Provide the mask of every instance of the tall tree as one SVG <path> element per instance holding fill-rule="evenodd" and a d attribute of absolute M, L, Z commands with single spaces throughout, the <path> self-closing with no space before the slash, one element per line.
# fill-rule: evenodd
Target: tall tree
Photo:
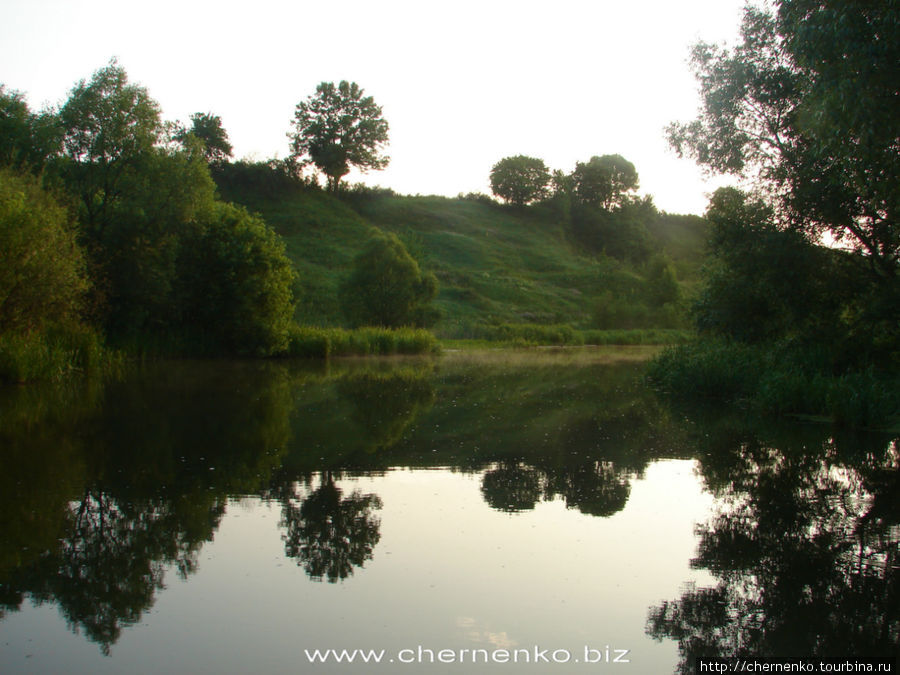
<path fill-rule="evenodd" d="M 64 151 L 69 160 L 67 182 L 81 200 L 84 210 L 84 224 L 91 230 L 102 230 L 108 222 L 110 207 L 121 195 L 121 181 L 128 168 L 159 141 L 162 128 L 159 106 L 149 95 L 145 88 L 129 83 L 126 71 L 113 60 L 107 66 L 95 72 L 89 82 L 82 80 L 71 91 L 68 99 L 60 110 Z"/>
<path fill-rule="evenodd" d="M 327 82 L 319 83 L 315 94 L 297 105 L 293 122 L 294 131 L 290 134 L 293 157 L 307 157 L 303 162 L 312 164 L 327 176 L 330 191 L 337 193 L 341 179 L 354 167 L 364 171 L 368 169 L 384 169 L 390 158 L 380 153 L 388 141 L 388 124 L 382 116 L 382 110 L 371 96 L 364 96 L 364 90 L 355 83 L 342 81 L 337 85 Z"/>
<path fill-rule="evenodd" d="M 550 173 L 543 160 L 522 155 L 503 158 L 495 164 L 491 170 L 490 179 L 493 194 L 513 204 L 520 206 L 527 204 L 547 196 L 550 179 Z"/>
<path fill-rule="evenodd" d="M 900 205 L 900 151 L 900 100 L 896 85 L 896 65 L 900 60 L 900 16 L 894 3 L 848 3 L 835 0 L 780 0 L 777 13 L 750 7 L 745 10 L 740 43 L 730 50 L 701 43 L 693 47 L 692 60 L 704 107 L 693 122 L 672 124 L 668 129 L 669 140 L 679 153 L 693 156 L 700 164 L 716 172 L 746 175 L 755 178 L 777 208 L 783 222 L 814 236 L 825 233 L 864 252 L 878 277 L 897 277 L 900 243 L 896 214 Z"/>

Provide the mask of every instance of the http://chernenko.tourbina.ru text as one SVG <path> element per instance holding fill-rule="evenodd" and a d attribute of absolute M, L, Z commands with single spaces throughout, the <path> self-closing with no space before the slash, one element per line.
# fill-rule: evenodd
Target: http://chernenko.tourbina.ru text
<path fill-rule="evenodd" d="M 871 659 L 863 657 L 839 658 L 747 658 L 743 657 L 725 658 L 699 658 L 695 659 L 695 671 L 696 675 L 736 673 L 895 673 L 900 671 L 895 668 L 896 663 L 891 659 Z"/>
<path fill-rule="evenodd" d="M 469 665 L 476 664 L 565 664 L 573 663 L 590 664 L 630 664 L 631 650 L 605 645 L 599 648 L 586 646 L 578 650 L 544 648 L 537 645 L 529 648 L 498 648 L 494 649 L 472 648 L 430 648 L 419 645 L 390 652 L 382 649 L 303 649 L 309 663 L 332 664 L 398 664 L 402 665 L 451 664 Z"/>

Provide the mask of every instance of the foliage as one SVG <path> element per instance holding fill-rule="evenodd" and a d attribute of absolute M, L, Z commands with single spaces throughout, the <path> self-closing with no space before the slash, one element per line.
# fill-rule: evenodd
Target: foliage
<path fill-rule="evenodd" d="M 317 86 L 316 94 L 296 106 L 293 124 L 294 130 L 290 135 L 293 158 L 304 157 L 326 175 L 331 191 L 338 193 L 341 178 L 349 172 L 352 166 L 363 170 L 384 168 L 390 159 L 379 153 L 388 140 L 388 123 L 383 119 L 381 107 L 376 104 L 371 96 L 363 96 L 364 90 L 355 83 L 342 81 L 337 85 L 324 81 Z"/>
<path fill-rule="evenodd" d="M 896 373 L 878 372 L 872 369 L 860 369 L 839 373 L 828 372 L 828 350 L 815 350 L 802 345 L 761 343 L 754 345 L 718 338 L 692 342 L 666 351 L 651 363 L 648 376 L 661 387 L 682 396 L 718 398 L 743 402 L 760 412 L 812 416 L 826 419 L 840 425 L 858 428 L 890 428 L 900 420 L 900 383 Z"/>
<path fill-rule="evenodd" d="M 16 91 L 8 90 L 0 83 L 0 166 L 7 166 L 39 171 L 58 150 L 61 139 L 57 117 L 52 112 L 48 111 L 37 114 L 31 112 L 21 93 Z"/>
<path fill-rule="evenodd" d="M 211 113 L 202 113 L 198 112 L 191 115 L 191 127 L 187 129 L 179 125 L 174 134 L 174 139 L 184 144 L 191 135 L 202 143 L 204 155 L 208 164 L 219 164 L 227 162 L 229 158 L 233 156 L 233 147 L 229 141 L 227 132 L 223 127 L 220 117 Z"/>
<path fill-rule="evenodd" d="M 669 126 L 670 143 L 711 170 L 752 175 L 765 202 L 732 189 L 720 189 L 713 195 L 707 215 L 712 225 L 710 244 L 711 258 L 693 315 L 704 339 L 697 347 L 667 355 L 656 376 L 678 392 L 705 391 L 731 398 L 745 398 L 763 410 L 821 415 L 852 426 L 883 426 L 897 415 L 896 380 L 900 351 L 900 327 L 895 314 L 900 298 L 900 232 L 897 228 L 898 106 L 894 74 L 897 62 L 898 14 L 886 5 L 856 5 L 827 0 L 781 0 L 777 14 L 754 8 L 745 9 L 740 44 L 731 50 L 698 44 L 692 53 L 704 106 L 696 121 Z M 815 245 L 825 233 L 834 241 L 852 245 L 853 252 Z M 748 369 L 736 367 L 748 357 Z"/>
<path fill-rule="evenodd" d="M 44 326 L 42 330 L 23 333 L 0 333 L 0 382 L 22 383 L 43 380 L 58 380 L 71 373 L 95 370 L 102 366 L 109 367 L 117 361 L 116 357 L 104 347 L 101 338 L 94 329 L 86 325 L 70 321 L 63 323 L 55 323 Z"/>
<path fill-rule="evenodd" d="M 673 265 L 668 259 L 661 255 L 657 255 L 650 261 L 647 280 L 649 295 L 652 303 L 658 306 L 662 306 L 668 303 L 676 303 L 680 301 L 681 291 Z"/>
<path fill-rule="evenodd" d="M 77 243 L 72 223 L 66 210 L 29 175 L 20 175 L 9 169 L 0 168 L 0 259 L 4 260 L 0 268 L 0 334 L 37 330 L 50 321 L 74 320 L 79 317 L 88 283 L 83 252 Z"/>
<path fill-rule="evenodd" d="M 623 204 L 626 196 L 638 188 L 638 174 L 633 164 L 620 155 L 612 155 L 594 156 L 586 163 L 577 162 L 571 177 L 574 193 L 580 203 L 598 206 L 608 211 Z"/>
<path fill-rule="evenodd" d="M 164 331 L 178 326 L 184 317 L 179 306 L 179 278 L 186 272 L 180 260 L 211 218 L 214 210 L 215 188 L 202 155 L 152 148 L 134 159 L 117 180 L 122 194 L 106 208 L 103 228 L 86 228 L 85 240 L 97 274 L 105 302 L 104 323 L 111 334 L 122 337 Z"/>
<path fill-rule="evenodd" d="M 542 159 L 519 155 L 504 158 L 495 164 L 491 170 L 490 179 L 493 194 L 510 203 L 521 206 L 543 198 L 548 195 L 548 185 L 550 181 L 550 173 Z"/>
<path fill-rule="evenodd" d="M 196 239 L 186 243 L 178 294 L 183 310 L 185 324 L 204 335 L 204 342 L 226 353 L 266 356 L 282 352 L 286 349 L 294 309 L 292 291 L 294 274 L 282 240 L 259 218 L 251 215 L 245 209 L 219 202 Z"/>
<path fill-rule="evenodd" d="M 340 290 L 341 303 L 348 321 L 354 326 L 367 325 L 389 327 L 413 326 L 424 327 L 433 324 L 436 317 L 430 303 L 437 294 L 437 281 L 433 273 L 423 273 L 397 236 L 388 233 L 374 236 L 354 261 L 352 272 Z"/>
<path fill-rule="evenodd" d="M 592 253 L 602 253 L 618 260 L 628 260 L 634 262 L 644 262 L 652 250 L 646 224 L 659 215 L 651 201 L 628 201 L 611 211 L 590 205 L 577 205 L 572 211 L 571 222 L 572 232 L 579 244 Z"/>
<path fill-rule="evenodd" d="M 887 279 L 897 275 L 900 244 L 896 210 L 900 202 L 897 143 L 900 109 L 895 80 L 900 23 L 897 12 L 886 4 L 857 5 L 828 0 L 781 0 L 778 15 L 748 6 L 741 28 L 741 43 L 730 50 L 701 43 L 694 47 L 692 59 L 705 105 L 694 122 L 671 124 L 668 130 L 670 141 L 679 153 L 691 155 L 702 165 L 718 172 L 743 173 L 758 177 L 788 225 L 813 235 L 827 234 L 864 252 L 877 275 Z"/>
<path fill-rule="evenodd" d="M 63 149 L 68 162 L 62 166 L 68 189 L 80 198 L 83 210 L 82 223 L 90 233 L 101 232 L 109 222 L 112 205 L 126 193 L 121 183 L 127 171 L 160 140 L 162 129 L 159 106 L 149 95 L 145 88 L 129 83 L 126 71 L 113 60 L 105 67 L 95 72 L 89 82 L 82 80 L 71 91 L 59 114 L 63 135 Z"/>
<path fill-rule="evenodd" d="M 775 223 L 773 211 L 761 202 L 753 200 L 734 188 L 720 188 L 712 196 L 707 214 L 711 226 L 710 243 L 711 258 L 708 264 L 703 289 L 694 309 L 695 322 L 700 330 L 749 342 L 808 332 L 812 323 L 821 331 L 838 320 L 833 305 L 839 297 L 839 287 L 827 282 L 835 278 L 822 272 L 834 267 L 834 262 L 826 251 L 812 246 L 798 232 L 780 230 Z"/>

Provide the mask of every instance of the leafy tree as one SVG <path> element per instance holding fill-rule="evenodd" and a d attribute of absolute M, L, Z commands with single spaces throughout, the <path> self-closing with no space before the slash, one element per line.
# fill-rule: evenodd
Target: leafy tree
<path fill-rule="evenodd" d="M 192 253 L 198 239 L 215 214 L 215 188 L 202 155 L 153 147 L 123 166 L 117 182 L 121 195 L 105 209 L 103 228 L 87 228 L 86 239 L 104 299 L 106 327 L 111 333 L 121 337 L 139 337 L 168 331 L 181 325 L 188 315 L 181 311 L 180 279 L 189 272 L 181 261 L 184 256 Z"/>
<path fill-rule="evenodd" d="M 900 60 L 900 16 L 891 3 L 846 3 L 835 0 L 780 0 L 777 14 L 748 6 L 741 28 L 741 42 L 731 50 L 700 43 L 693 48 L 692 59 L 704 104 L 696 121 L 672 124 L 667 130 L 672 147 L 713 171 L 749 175 L 758 179 L 786 224 L 814 236 L 826 233 L 863 251 L 876 275 L 883 279 L 896 278 L 900 256 L 900 231 L 897 226 L 897 209 L 900 202 L 900 157 L 897 147 L 900 101 L 896 94 L 896 65 Z"/>
<path fill-rule="evenodd" d="M 373 237 L 364 250 L 354 261 L 351 274 L 340 290 L 341 304 L 348 321 L 355 326 L 369 325 L 390 327 L 430 325 L 437 317 L 428 305 L 437 294 L 437 281 L 433 273 L 423 273 L 397 236 L 388 232 Z"/>
<path fill-rule="evenodd" d="M 493 194 L 513 204 L 521 206 L 546 197 L 548 193 L 548 185 L 550 181 L 550 173 L 543 160 L 522 155 L 503 158 L 493 166 L 490 176 L 491 186 Z"/>
<path fill-rule="evenodd" d="M 175 140 L 185 144 L 187 136 L 191 135 L 202 143 L 204 155 L 208 164 L 221 164 L 227 162 L 229 158 L 233 156 L 233 148 L 229 141 L 227 133 L 223 127 L 220 117 L 211 113 L 198 113 L 191 114 L 191 125 L 190 130 L 179 126 L 174 135 Z"/>
<path fill-rule="evenodd" d="M 110 206 L 123 195 L 121 182 L 126 170 L 159 141 L 162 130 L 159 105 L 150 97 L 145 88 L 129 83 L 126 71 L 113 60 L 105 67 L 95 72 L 89 82 L 83 80 L 74 87 L 59 113 L 62 126 L 64 152 L 69 161 L 65 170 L 67 186 L 81 199 L 83 210 L 83 224 L 91 231 L 100 231 L 108 224 Z"/>
<path fill-rule="evenodd" d="M 265 356 L 282 351 L 286 346 L 294 309 L 292 288 L 295 275 L 286 254 L 283 240 L 259 218 L 250 214 L 242 207 L 218 203 L 199 237 L 186 248 L 181 284 L 185 322 L 204 334 L 204 341 L 228 352 Z"/>
<path fill-rule="evenodd" d="M 760 201 L 751 199 L 735 188 L 720 188 L 713 195 L 706 215 L 711 227 L 710 252 L 703 288 L 694 308 L 694 318 L 699 330 L 748 342 L 755 342 L 805 332 L 814 321 L 820 334 L 837 320 L 834 304 L 839 297 L 833 284 L 825 284 L 822 270 L 837 270 L 826 251 L 813 247 L 798 232 L 778 229 L 772 209 Z"/>
<path fill-rule="evenodd" d="M 0 268 L 0 333 L 38 329 L 48 322 L 77 317 L 88 285 L 83 252 L 76 242 L 74 231 L 66 210 L 30 176 L 18 174 L 9 169 L 0 168 L 0 259 L 4 260 Z"/>
<path fill-rule="evenodd" d="M 294 131 L 290 134 L 293 157 L 309 157 L 305 162 L 314 164 L 327 177 L 330 190 L 337 194 L 341 178 L 349 172 L 351 167 L 356 167 L 364 171 L 368 169 L 382 169 L 387 166 L 390 158 L 379 153 L 388 141 L 388 123 L 382 118 L 382 110 L 371 96 L 363 96 L 364 90 L 355 83 L 342 81 L 337 85 L 324 81 L 317 86 L 316 94 L 297 105 L 293 121 Z"/>
<path fill-rule="evenodd" d="M 619 155 L 593 156 L 588 163 L 576 163 L 576 167 L 572 175 L 575 195 L 581 203 L 599 206 L 608 211 L 623 204 L 624 197 L 638 188 L 638 175 L 633 164 Z"/>
<path fill-rule="evenodd" d="M 38 114 L 32 113 L 20 92 L 8 90 L 0 83 L 0 166 L 10 166 L 36 170 L 42 168 L 48 159 L 58 151 L 61 139 L 57 117 L 50 111 Z"/>

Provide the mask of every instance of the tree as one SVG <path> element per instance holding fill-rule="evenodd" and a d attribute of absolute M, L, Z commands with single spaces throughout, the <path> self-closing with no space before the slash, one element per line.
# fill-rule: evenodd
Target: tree
<path fill-rule="evenodd" d="M 490 176 L 491 186 L 493 194 L 517 206 L 521 206 L 543 198 L 548 195 L 548 185 L 550 181 L 550 173 L 543 160 L 522 155 L 503 158 L 493 166 Z"/>
<path fill-rule="evenodd" d="M 221 164 L 227 162 L 229 158 L 233 156 L 233 148 L 229 141 L 227 133 L 223 127 L 220 117 L 211 113 L 198 113 L 191 114 L 191 125 L 190 129 L 179 126 L 174 135 L 174 139 L 184 144 L 188 136 L 192 135 L 202 143 L 204 155 L 208 164 Z"/>
<path fill-rule="evenodd" d="M 67 184 L 81 200 L 84 212 L 83 223 L 89 230 L 101 230 L 107 225 L 110 207 L 122 195 L 121 180 L 127 169 L 159 142 L 162 129 L 159 106 L 150 96 L 145 88 L 129 83 L 126 71 L 113 60 L 105 67 L 95 72 L 89 82 L 81 81 L 73 89 L 59 113 L 63 134 L 63 147 L 69 163 L 65 170 Z"/>
<path fill-rule="evenodd" d="M 418 264 L 410 255 L 401 241 L 392 233 L 382 233 L 373 237 L 364 250 L 354 261 L 351 275 L 340 288 L 341 304 L 348 321 L 355 326 L 365 325 L 391 327 L 430 325 L 436 317 L 429 304 L 437 294 L 437 281 L 433 273 L 423 273 Z"/>
<path fill-rule="evenodd" d="M 293 158 L 308 156 L 304 163 L 311 163 L 327 177 L 330 190 L 337 194 L 341 178 L 347 174 L 352 166 L 364 171 L 368 169 L 382 169 L 387 166 L 390 158 L 379 153 L 388 141 L 388 123 L 383 119 L 381 107 L 376 104 L 371 96 L 363 96 L 364 90 L 355 83 L 341 81 L 337 86 L 328 82 L 322 82 L 317 87 L 316 94 L 297 105 L 293 121 L 294 131 L 290 135 Z"/>
<path fill-rule="evenodd" d="M 52 112 L 32 113 L 20 92 L 8 90 L 0 83 L 0 166 L 9 166 L 34 170 L 40 170 L 49 158 L 58 152 L 60 141 L 58 119 Z"/>
<path fill-rule="evenodd" d="M 824 282 L 838 278 L 834 262 L 826 250 L 812 246 L 799 232 L 779 229 L 772 208 L 734 188 L 718 188 L 712 197 L 706 215 L 710 225 L 710 255 L 701 292 L 693 309 L 695 323 L 700 331 L 745 342 L 757 342 L 805 332 L 826 338 L 839 322 L 835 306 L 842 296 L 834 283 Z"/>
<path fill-rule="evenodd" d="M 40 329 L 46 322 L 77 318 L 88 285 L 83 254 L 75 239 L 74 228 L 65 209 L 29 175 L 19 175 L 9 169 L 0 168 L 0 259 L 4 260 L 0 268 L 0 333 Z"/>
<path fill-rule="evenodd" d="M 576 163 L 576 167 L 572 175 L 575 195 L 581 203 L 599 206 L 608 211 L 622 205 L 624 197 L 638 188 L 638 175 L 633 164 L 618 154 L 612 155 L 595 156 L 587 163 Z"/>
<path fill-rule="evenodd" d="M 668 136 L 674 148 L 715 172 L 750 175 L 766 192 L 784 225 L 817 237 L 827 232 L 833 239 L 851 244 L 866 256 L 875 275 L 888 280 L 897 276 L 900 247 L 897 213 L 900 197 L 898 138 L 900 134 L 900 101 L 896 88 L 896 65 L 900 60 L 900 17 L 892 3 L 846 3 L 835 0 L 780 0 L 777 14 L 747 7 L 741 28 L 741 42 L 731 50 L 700 43 L 693 48 L 692 59 L 704 105 L 695 121 L 669 125 Z"/>
<path fill-rule="evenodd" d="M 294 273 L 282 239 L 261 219 L 248 213 L 244 208 L 217 202 L 210 220 L 196 240 L 187 244 L 181 266 L 180 293 L 185 323 L 204 336 L 203 341 L 221 351 L 259 356 L 267 356 L 284 350 L 294 311 L 293 294 Z"/>

